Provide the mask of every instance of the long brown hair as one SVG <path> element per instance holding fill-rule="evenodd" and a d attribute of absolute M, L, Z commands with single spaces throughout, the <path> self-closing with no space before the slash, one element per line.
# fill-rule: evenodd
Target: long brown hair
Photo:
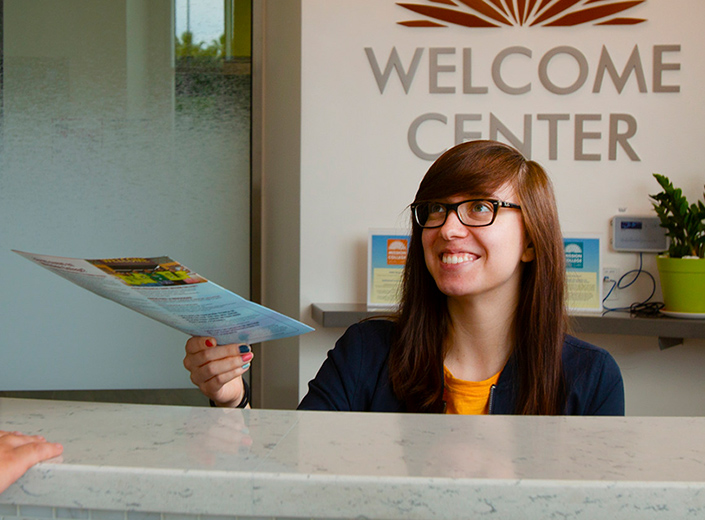
<path fill-rule="evenodd" d="M 535 251 L 535 259 L 524 264 L 519 298 L 514 325 L 516 342 L 513 355 L 517 368 L 517 390 L 515 414 L 561 414 L 565 404 L 564 387 L 561 358 L 562 346 L 567 327 L 567 315 L 565 307 L 565 264 L 562 238 L 552 185 L 546 173 L 540 165 L 524 158 L 515 148 L 495 141 L 471 141 L 453 147 L 434 162 L 421 182 L 414 202 L 438 200 L 457 195 L 488 196 L 505 184 L 511 185 L 517 193 L 527 235 Z M 395 393 L 411 412 L 439 412 L 443 410 L 443 381 L 444 341 L 450 325 L 446 297 L 437 287 L 425 264 L 420 228 L 412 218 L 412 233 L 402 284 L 400 308 L 396 316 L 397 332 L 391 349 L 389 362 L 391 383 Z"/>

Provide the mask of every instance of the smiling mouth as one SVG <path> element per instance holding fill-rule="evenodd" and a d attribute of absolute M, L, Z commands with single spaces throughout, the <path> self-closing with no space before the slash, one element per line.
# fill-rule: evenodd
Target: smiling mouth
<path fill-rule="evenodd" d="M 444 253 L 441 258 L 442 264 L 459 264 L 471 261 L 475 259 L 475 256 L 468 253 L 458 253 L 454 254 Z"/>

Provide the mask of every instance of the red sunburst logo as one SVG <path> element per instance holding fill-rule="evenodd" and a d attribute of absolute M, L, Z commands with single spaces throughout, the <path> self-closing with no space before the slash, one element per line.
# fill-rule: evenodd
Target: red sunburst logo
<path fill-rule="evenodd" d="M 400 6 L 422 16 L 426 19 L 397 22 L 401 25 L 412 27 L 445 27 L 455 25 L 476 28 L 493 28 L 505 26 L 572 26 L 584 24 L 605 25 L 632 25 L 642 23 L 645 19 L 619 16 L 624 12 L 642 3 L 647 0 L 624 1 L 620 0 L 426 0 L 426 3 L 396 3 Z"/>

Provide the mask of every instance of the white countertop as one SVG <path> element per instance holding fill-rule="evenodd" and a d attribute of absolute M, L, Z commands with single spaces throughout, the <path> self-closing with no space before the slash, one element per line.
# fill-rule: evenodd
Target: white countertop
<path fill-rule="evenodd" d="M 274 517 L 417 519 L 441 518 L 456 519 L 494 512 L 491 518 L 678 518 L 705 518 L 705 418 L 636 418 L 484 416 L 480 417 L 210 409 L 187 407 L 88 403 L 0 398 L 0 429 L 40 434 L 65 446 L 61 459 L 37 465 L 0 496 L 0 504 L 8 504 L 207 515 Z"/>

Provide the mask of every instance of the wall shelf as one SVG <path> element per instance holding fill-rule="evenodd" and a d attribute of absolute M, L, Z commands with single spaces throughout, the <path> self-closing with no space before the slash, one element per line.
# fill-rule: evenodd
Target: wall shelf
<path fill-rule="evenodd" d="M 626 313 L 613 312 L 603 316 L 598 314 L 571 314 L 573 327 L 576 332 L 600 334 L 655 336 L 659 338 L 659 347 L 663 350 L 683 343 L 684 338 L 705 338 L 705 320 L 678 319 L 664 316 L 650 317 L 634 317 Z M 325 328 L 334 327 L 346 327 L 363 319 L 371 317 L 380 317 L 388 315 L 393 311 L 383 309 L 369 308 L 364 304 L 316 303 L 312 305 L 312 316 L 314 320 Z"/>

